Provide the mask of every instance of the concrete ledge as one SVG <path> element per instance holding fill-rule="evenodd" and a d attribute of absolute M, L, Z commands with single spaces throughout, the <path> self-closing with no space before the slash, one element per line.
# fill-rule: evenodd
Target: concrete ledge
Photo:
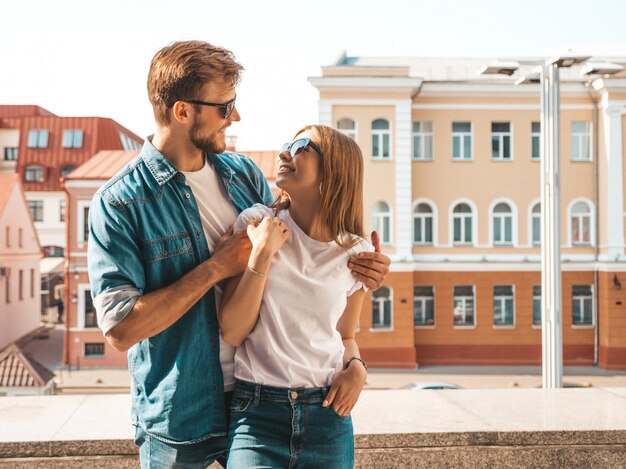
<path fill-rule="evenodd" d="M 369 468 L 432 467 L 597 467 L 626 468 L 626 388 L 586 388 L 553 390 L 533 389 L 411 391 L 364 391 L 354 414 L 357 467 Z M 10 397 L 0 398 L 0 467 L 64 467 L 125 468 L 138 466 L 137 450 L 132 441 L 134 431 L 129 418 L 130 398 L 126 395 L 97 395 L 67 396 Z"/>

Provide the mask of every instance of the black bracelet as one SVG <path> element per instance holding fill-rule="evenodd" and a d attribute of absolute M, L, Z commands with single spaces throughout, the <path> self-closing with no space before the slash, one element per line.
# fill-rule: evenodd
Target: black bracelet
<path fill-rule="evenodd" d="M 355 360 L 361 362 L 363 365 L 366 371 L 368 371 L 368 369 L 367 365 L 365 361 L 359 357 L 354 356 L 349 359 L 346 362 L 344 366 L 344 370 L 345 370 L 350 366 L 351 362 Z"/>

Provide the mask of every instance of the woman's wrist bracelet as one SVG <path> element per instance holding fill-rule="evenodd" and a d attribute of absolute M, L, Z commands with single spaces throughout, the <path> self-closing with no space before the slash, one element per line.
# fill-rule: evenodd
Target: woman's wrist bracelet
<path fill-rule="evenodd" d="M 266 277 L 268 275 L 265 273 L 263 273 L 256 270 L 250 266 L 248 264 L 247 268 L 253 273 L 257 275 L 262 277 Z"/>
<path fill-rule="evenodd" d="M 345 370 L 350 366 L 351 362 L 355 360 L 361 362 L 367 373 L 368 369 L 367 365 L 365 361 L 359 357 L 354 356 L 349 359 L 346 362 L 344 366 L 344 370 Z"/>

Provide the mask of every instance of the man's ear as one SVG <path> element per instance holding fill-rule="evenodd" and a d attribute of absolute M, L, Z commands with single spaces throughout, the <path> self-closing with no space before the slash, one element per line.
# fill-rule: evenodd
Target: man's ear
<path fill-rule="evenodd" d="M 172 107 L 171 111 L 174 119 L 182 124 L 187 124 L 190 119 L 191 105 L 183 101 L 177 101 Z"/>

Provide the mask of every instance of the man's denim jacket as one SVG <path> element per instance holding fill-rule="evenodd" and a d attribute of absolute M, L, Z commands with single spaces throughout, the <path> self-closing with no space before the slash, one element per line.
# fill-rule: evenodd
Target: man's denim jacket
<path fill-rule="evenodd" d="M 170 285 L 210 257 L 195 198 L 183 175 L 147 140 L 138 156 L 100 189 L 93 198 L 89 213 L 88 261 L 92 295 L 100 327 L 105 334 L 130 312 L 139 296 Z M 129 350 L 128 359 L 131 382 L 132 413 L 133 423 L 164 442 L 191 443 L 226 433 L 223 380 L 220 366 L 218 328 L 214 295 L 212 289 L 174 324 L 156 336 L 141 341 Z M 266 181 L 259 169 L 251 160 L 238 154 L 208 154 L 209 160 L 223 181 L 226 193 L 239 212 L 255 203 L 271 204 L 273 198 Z"/>

